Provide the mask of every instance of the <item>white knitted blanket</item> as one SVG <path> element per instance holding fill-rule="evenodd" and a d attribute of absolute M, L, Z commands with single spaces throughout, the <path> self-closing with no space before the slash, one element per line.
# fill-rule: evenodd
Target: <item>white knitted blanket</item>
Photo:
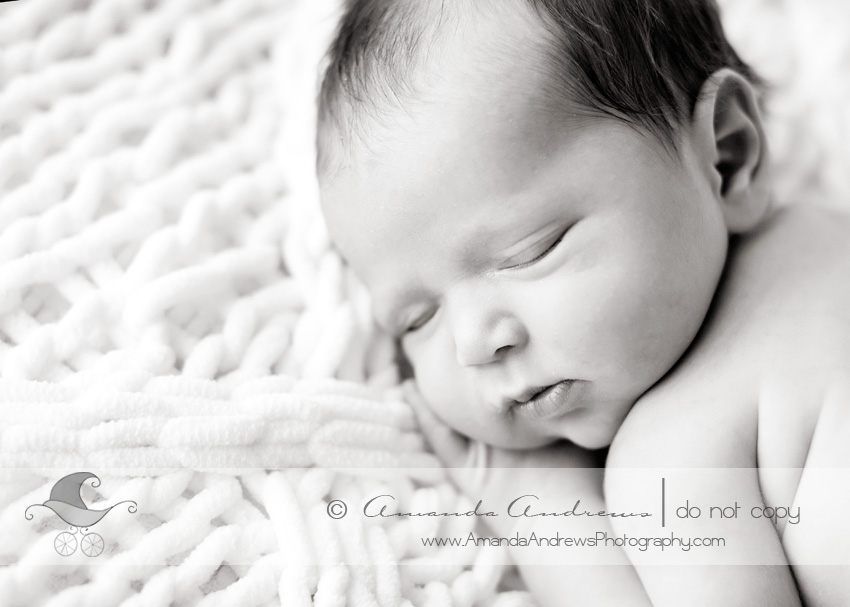
<path fill-rule="evenodd" d="M 394 494 L 408 511 L 463 511 L 471 506 L 451 485 L 419 435 L 410 408 L 401 399 L 390 340 L 373 330 L 367 296 L 331 250 L 318 207 L 313 138 L 317 66 L 334 25 L 335 0 L 23 0 L 0 3 L 0 539 L 0 605 L 325 606 L 526 605 L 534 600 L 518 586 L 505 551 L 469 549 L 466 564 L 424 552 L 418 538 L 446 531 L 461 535 L 467 523 L 407 520 L 365 523 L 363 517 L 329 518 L 327 504 L 338 497 Z M 770 129 L 779 201 L 849 206 L 850 197 L 850 5 L 843 1 L 725 0 L 728 31 L 742 53 L 774 83 Z M 57 537 L 69 526 L 43 507 L 24 518 L 26 507 L 46 501 L 56 480 L 77 470 L 96 473 L 103 483 L 83 485 L 82 499 L 95 510 L 129 499 L 139 504 L 136 514 L 119 507 L 97 524 L 103 553 L 61 555 Z"/>

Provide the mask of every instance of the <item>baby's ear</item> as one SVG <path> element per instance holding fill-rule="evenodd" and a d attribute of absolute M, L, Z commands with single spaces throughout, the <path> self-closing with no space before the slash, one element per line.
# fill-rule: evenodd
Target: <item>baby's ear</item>
<path fill-rule="evenodd" d="M 711 160 L 710 177 L 716 199 L 721 202 L 725 222 L 730 233 L 743 233 L 757 226 L 766 214 L 770 201 L 768 186 L 766 140 L 755 89 L 751 83 L 735 71 L 725 68 L 714 73 L 703 85 L 694 113 L 694 124 L 700 140 L 700 147 Z"/>

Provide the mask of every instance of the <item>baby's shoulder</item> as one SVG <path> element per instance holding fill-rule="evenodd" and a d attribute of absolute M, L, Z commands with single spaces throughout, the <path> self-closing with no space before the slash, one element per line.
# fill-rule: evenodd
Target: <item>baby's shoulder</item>
<path fill-rule="evenodd" d="M 801 368 L 821 369 L 831 377 L 833 369 L 850 369 L 850 226 L 850 214 L 822 208 L 798 206 L 780 210 L 759 230 L 732 245 L 725 279 L 718 291 L 713 332 L 705 337 L 728 351 L 736 352 L 754 362 L 744 365 L 750 377 L 765 378 L 780 372 L 787 374 Z"/>
<path fill-rule="evenodd" d="M 816 448 L 816 428 L 821 437 L 844 433 L 834 444 L 847 444 L 850 435 L 850 306 L 850 215 L 814 208 L 791 208 L 778 211 L 761 230 L 734 243 L 728 267 L 711 312 L 695 342 L 673 370 L 634 405 L 611 445 L 608 462 L 612 467 L 763 468 L 808 468 L 815 454 L 824 455 L 829 449 Z M 768 478 L 757 472 L 764 497 L 785 502 L 794 497 L 800 477 Z M 844 416 L 844 423 L 836 423 L 836 410 Z"/>
<path fill-rule="evenodd" d="M 756 449 L 765 457 L 765 447 L 773 447 L 775 433 L 783 446 L 774 450 L 789 455 L 775 465 L 801 465 L 797 451 L 803 459 L 826 390 L 835 378 L 850 371 L 850 215 L 820 208 L 792 207 L 776 211 L 763 227 L 731 244 L 728 264 L 710 312 L 693 344 L 668 375 L 652 388 L 633 407 L 617 435 L 610 451 L 614 461 L 645 461 L 646 465 L 663 465 L 675 459 L 685 466 L 756 466 Z M 790 437 L 783 433 L 765 432 L 774 427 L 796 429 L 798 436 Z"/>
<path fill-rule="evenodd" d="M 850 266 L 850 213 L 820 207 L 799 205 L 777 208 L 759 228 L 733 241 L 730 251 L 726 282 L 732 282 L 741 288 L 747 284 L 775 288 L 784 287 L 801 295 L 815 296 L 798 287 L 819 283 L 837 293 L 838 288 L 848 285 L 847 280 L 830 281 L 842 277 Z M 788 283 L 792 275 L 798 282 Z"/>

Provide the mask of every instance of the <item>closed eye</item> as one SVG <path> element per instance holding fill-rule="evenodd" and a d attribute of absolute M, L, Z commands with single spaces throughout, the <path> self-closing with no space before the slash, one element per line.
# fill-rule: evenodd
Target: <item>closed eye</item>
<path fill-rule="evenodd" d="M 418 316 L 410 323 L 405 326 L 402 333 L 405 334 L 409 334 L 417 331 L 426 325 L 436 313 L 437 309 L 436 307 L 432 307 L 426 312 Z"/>
<path fill-rule="evenodd" d="M 557 248 L 569 230 L 569 227 L 560 233 L 557 238 L 553 241 L 541 252 L 533 258 L 527 261 L 508 266 L 504 269 L 520 269 L 534 264 L 540 261 L 546 257 Z"/>

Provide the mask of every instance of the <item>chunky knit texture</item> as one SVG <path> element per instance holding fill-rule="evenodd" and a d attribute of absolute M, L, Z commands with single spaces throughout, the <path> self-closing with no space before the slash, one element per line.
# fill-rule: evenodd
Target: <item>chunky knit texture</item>
<path fill-rule="evenodd" d="M 516 583 L 506 551 L 468 549 L 463 563 L 422 552 L 419 536 L 469 533 L 471 521 L 403 520 L 378 523 L 350 515 L 335 522 L 326 515 L 329 501 L 389 493 L 399 497 L 399 509 L 464 511 L 472 505 L 453 488 L 417 430 L 411 410 L 401 397 L 391 342 L 372 328 L 368 298 L 331 249 L 318 207 L 313 138 L 317 66 L 334 24 L 334 0 L 25 0 L 0 4 L 0 509 L 0 606 L 64 605 L 328 605 L 524 605 L 534 602 Z M 847 206 L 850 196 L 850 49 L 850 5 L 836 1 L 815 3 L 727 0 L 726 24 L 742 55 L 774 83 L 769 126 L 776 168 L 779 201 Z M 94 528 L 105 540 L 104 554 L 59 556 L 53 539 L 68 526 L 44 508 L 25 521 L 25 507 L 46 500 L 56 479 L 82 469 L 99 475 L 101 486 L 84 485 L 83 498 L 95 509 L 128 499 L 138 502 L 137 514 L 118 508 Z"/>

